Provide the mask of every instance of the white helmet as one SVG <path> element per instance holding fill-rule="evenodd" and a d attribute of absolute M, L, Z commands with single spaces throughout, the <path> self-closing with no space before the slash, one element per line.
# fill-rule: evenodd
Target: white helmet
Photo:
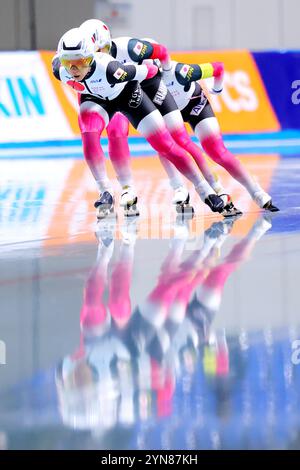
<path fill-rule="evenodd" d="M 145 41 L 155 44 L 158 44 L 158 42 L 151 38 L 145 37 L 143 37 L 142 40 Z"/>
<path fill-rule="evenodd" d="M 82 23 L 79 28 L 91 39 L 94 44 L 96 50 L 98 49 L 102 49 L 107 45 L 110 51 L 112 41 L 111 40 L 111 36 L 110 31 L 107 25 L 103 22 L 99 20 L 95 19 L 89 19 Z"/>
<path fill-rule="evenodd" d="M 71 60 L 90 59 L 90 64 L 94 59 L 94 48 L 93 44 L 83 33 L 79 28 L 73 28 L 65 33 L 61 38 L 58 44 L 57 53 L 60 60 Z"/>

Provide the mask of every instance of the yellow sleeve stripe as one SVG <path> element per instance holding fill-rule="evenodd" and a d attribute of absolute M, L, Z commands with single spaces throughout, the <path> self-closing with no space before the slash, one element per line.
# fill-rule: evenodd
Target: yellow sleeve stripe
<path fill-rule="evenodd" d="M 214 69 L 212 64 L 210 63 L 205 63 L 203 64 L 199 64 L 202 72 L 202 74 L 201 78 L 203 79 L 213 77 L 213 75 Z"/>

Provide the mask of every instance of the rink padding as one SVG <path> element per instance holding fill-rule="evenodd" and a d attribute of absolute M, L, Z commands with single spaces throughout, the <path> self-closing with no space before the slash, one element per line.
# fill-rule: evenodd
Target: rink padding
<path fill-rule="evenodd" d="M 258 153 L 264 155 L 279 153 L 282 157 L 300 154 L 300 131 L 291 130 L 269 133 L 241 134 L 236 134 L 224 135 L 224 140 L 228 148 L 235 153 L 246 154 Z M 83 158 L 82 146 L 80 137 L 75 139 L 24 142 L 0 143 L 0 159 L 63 158 Z M 131 158 L 140 158 L 157 155 L 153 149 L 143 137 L 130 136 L 129 141 Z M 101 139 L 102 146 L 106 156 L 108 156 L 108 140 L 106 136 Z M 197 143 L 197 139 L 192 135 L 192 140 Z"/>
<path fill-rule="evenodd" d="M 179 52 L 171 54 L 176 60 L 188 63 L 197 63 L 211 61 L 223 61 L 225 66 L 224 92 L 219 96 L 208 95 L 224 134 L 234 134 L 276 132 L 280 130 L 295 129 L 300 130 L 300 64 L 298 51 L 276 51 L 253 53 L 246 50 L 233 51 Z M 52 75 L 51 68 L 52 51 L 22 52 L 1 52 L 1 58 L 5 66 L 0 72 L 1 84 L 0 107 L 0 144 L 20 143 L 23 148 L 27 143 L 44 142 L 54 142 L 75 140 L 80 138 L 77 117 L 78 106 L 76 93 L 69 87 L 58 82 Z M 201 81 L 204 87 L 211 87 L 209 81 Z M 130 135 L 137 136 L 137 132 L 131 128 Z M 48 143 L 39 145 L 47 147 Z M 5 147 L 0 147 L 1 153 Z"/>

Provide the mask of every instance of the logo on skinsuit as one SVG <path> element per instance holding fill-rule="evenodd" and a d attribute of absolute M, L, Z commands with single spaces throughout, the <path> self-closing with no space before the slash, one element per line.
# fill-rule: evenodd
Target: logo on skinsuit
<path fill-rule="evenodd" d="M 154 97 L 153 102 L 154 103 L 158 105 L 162 105 L 162 104 L 165 99 L 167 95 L 168 90 L 162 79 L 159 86 L 159 87 Z"/>
<path fill-rule="evenodd" d="M 116 79 L 122 81 L 126 78 L 127 74 L 127 73 L 126 71 L 119 67 L 113 75 Z"/>
<path fill-rule="evenodd" d="M 186 78 L 190 80 L 194 71 L 194 68 L 189 65 L 186 64 L 180 69 L 179 74 L 184 78 Z"/>
<path fill-rule="evenodd" d="M 129 107 L 133 108 L 137 108 L 141 103 L 142 99 L 142 90 L 139 84 L 138 84 L 134 91 L 132 93 L 130 99 L 128 103 Z"/>
<path fill-rule="evenodd" d="M 182 77 L 184 78 L 186 77 L 190 67 L 189 65 L 185 64 L 180 70 L 179 72 Z"/>
<path fill-rule="evenodd" d="M 147 50 L 147 46 L 140 42 L 137 42 L 134 48 L 133 47 L 133 52 L 138 56 L 142 58 L 145 54 Z"/>
<path fill-rule="evenodd" d="M 200 103 L 197 105 L 191 110 L 190 115 L 196 116 L 200 115 L 200 114 L 203 109 L 205 105 L 205 103 L 203 104 Z"/>
<path fill-rule="evenodd" d="M 97 94 L 103 98 L 103 95 L 102 94 L 105 89 L 105 87 L 102 87 L 92 86 L 91 89 L 93 93 Z"/>
<path fill-rule="evenodd" d="M 201 115 L 200 114 L 207 102 L 207 99 L 205 95 L 202 90 L 201 94 L 200 101 L 196 106 L 194 106 L 190 113 L 190 115 L 197 116 Z"/>

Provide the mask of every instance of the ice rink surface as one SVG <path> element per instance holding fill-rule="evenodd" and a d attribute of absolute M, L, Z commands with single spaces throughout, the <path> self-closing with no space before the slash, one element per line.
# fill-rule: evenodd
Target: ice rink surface
<path fill-rule="evenodd" d="M 170 202 L 172 194 L 159 163 L 153 157 L 133 158 L 133 167 L 141 213 L 140 217 L 126 220 L 118 206 L 118 185 L 115 180 L 117 214 L 96 224 L 93 203 L 97 196 L 93 182 L 84 162 L 78 159 L 18 159 L 1 161 L 0 188 L 0 291 L 1 305 L 0 330 L 0 448 L 19 449 L 300 449 L 300 432 L 300 153 L 298 155 L 264 154 L 246 154 L 238 156 L 282 210 L 273 215 L 259 210 L 242 187 L 222 171 L 218 171 L 226 188 L 244 214 L 238 220 L 227 220 L 209 212 L 190 188 L 196 215 L 192 220 L 177 215 Z"/>

